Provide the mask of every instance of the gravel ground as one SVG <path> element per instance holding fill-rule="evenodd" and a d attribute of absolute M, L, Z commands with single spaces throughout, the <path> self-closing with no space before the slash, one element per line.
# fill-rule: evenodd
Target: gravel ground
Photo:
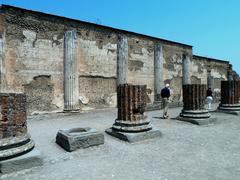
<path fill-rule="evenodd" d="M 188 123 L 175 120 L 164 120 L 159 118 L 163 111 L 157 111 L 147 112 L 148 117 L 152 120 L 152 125 L 163 133 L 162 137 L 131 144 L 119 140 L 104 133 L 105 137 L 105 144 L 100 146 L 75 151 L 71 153 L 65 151 L 55 144 L 55 137 L 58 130 L 61 129 L 77 127 L 92 127 L 99 131 L 103 132 L 112 125 L 116 116 L 116 109 L 107 109 L 81 113 L 66 114 L 62 113 L 41 115 L 32 116 L 28 118 L 28 128 L 31 135 L 36 144 L 36 148 L 43 154 L 44 166 L 21 171 L 14 173 L 0 176 L 0 179 L 11 179 L 15 180 L 30 179 L 28 180 L 52 179 L 63 180 L 67 179 L 100 180 L 112 179 L 121 180 L 126 179 L 130 180 L 141 179 L 145 180 L 156 179 L 170 180 L 205 179 L 213 180 L 217 179 L 240 180 L 240 116 L 229 115 L 220 113 L 213 113 L 218 119 L 216 123 L 209 125 L 199 126 Z M 173 118 L 180 114 L 181 108 L 170 109 L 170 116 Z"/>

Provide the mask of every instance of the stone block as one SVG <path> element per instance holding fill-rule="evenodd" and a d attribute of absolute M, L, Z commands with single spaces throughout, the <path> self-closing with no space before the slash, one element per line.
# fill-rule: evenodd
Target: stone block
<path fill-rule="evenodd" d="M 87 127 L 85 128 L 76 128 L 65 130 L 59 130 L 56 137 L 56 143 L 66 150 L 67 151 L 71 152 L 72 151 L 83 148 L 87 148 L 93 146 L 104 144 L 104 135 L 91 128 Z"/>
<path fill-rule="evenodd" d="M 42 157 L 40 151 L 33 149 L 32 151 L 28 152 L 28 153 L 11 159 L 5 160 L 0 162 L 0 173 L 1 173 L 5 174 L 14 172 L 26 169 L 31 169 L 29 168 L 41 166 L 43 165 L 43 162 Z"/>
<path fill-rule="evenodd" d="M 110 128 L 105 131 L 108 134 L 125 141 L 132 143 L 141 141 L 154 138 L 159 137 L 161 136 L 161 132 L 160 131 L 156 129 L 152 129 L 148 131 L 141 132 L 135 133 L 130 133 L 113 130 L 114 129 Z"/>

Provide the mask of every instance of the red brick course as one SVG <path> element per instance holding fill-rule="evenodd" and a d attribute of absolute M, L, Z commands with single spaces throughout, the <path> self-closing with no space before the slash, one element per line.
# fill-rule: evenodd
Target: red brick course
<path fill-rule="evenodd" d="M 6 138 L 18 136 L 23 135 L 27 133 L 27 129 L 26 120 L 27 119 L 26 112 L 26 95 L 22 93 L 0 93 L 0 138 Z"/>

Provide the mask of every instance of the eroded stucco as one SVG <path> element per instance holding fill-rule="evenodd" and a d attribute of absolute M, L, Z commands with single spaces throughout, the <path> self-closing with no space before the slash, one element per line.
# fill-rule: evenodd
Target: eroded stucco
<path fill-rule="evenodd" d="M 40 16 L 36 13 L 27 11 L 21 11 L 9 8 L 4 15 L 5 19 L 4 28 L 0 27 L 0 40 L 2 39 L 5 51 L 0 54 L 0 59 L 4 56 L 4 60 L 2 60 L 1 77 L 2 86 L 5 90 L 12 91 L 16 91 L 27 92 L 28 96 L 32 96 L 34 88 L 40 96 L 44 96 L 40 89 L 49 84 L 51 85 L 51 91 L 47 91 L 51 96 L 46 103 L 49 110 L 56 108 L 63 109 L 63 82 L 64 40 L 64 33 L 68 30 L 76 29 L 77 33 L 77 54 L 79 85 L 79 95 L 89 99 L 90 104 L 104 104 L 110 96 L 116 96 L 117 64 L 117 37 L 119 33 L 117 30 L 95 25 L 48 15 L 44 15 Z M 207 76 L 209 68 L 214 79 L 214 90 L 219 90 L 219 82 L 227 77 L 227 67 L 228 63 L 212 61 L 202 58 L 192 58 L 192 47 L 157 39 L 152 38 L 126 32 L 124 32 L 128 39 L 128 65 L 127 82 L 138 85 L 147 85 L 149 103 L 153 103 L 154 99 L 154 45 L 156 42 L 162 45 L 163 61 L 163 82 L 170 83 L 173 94 L 172 98 L 174 102 L 182 102 L 182 58 L 183 54 L 187 54 L 190 58 L 190 71 L 191 83 L 207 84 Z M 29 107 L 30 111 L 35 110 L 37 106 L 33 103 Z M 0 17 L 0 23 L 4 22 L 1 15 Z M 41 88 L 39 82 L 44 82 Z"/>

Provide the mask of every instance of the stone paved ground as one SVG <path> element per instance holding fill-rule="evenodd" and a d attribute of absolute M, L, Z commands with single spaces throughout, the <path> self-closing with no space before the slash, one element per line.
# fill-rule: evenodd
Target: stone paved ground
<path fill-rule="evenodd" d="M 156 179 L 181 180 L 193 179 L 203 180 L 207 179 L 211 180 L 220 179 L 236 180 L 240 179 L 240 117 L 232 115 L 216 114 L 218 121 L 214 124 L 203 126 L 199 126 L 174 120 L 164 120 L 154 117 L 159 117 L 162 112 L 157 111 L 147 112 L 148 116 L 152 120 L 152 124 L 162 132 L 163 136 L 160 138 L 132 144 L 121 141 L 105 134 L 105 144 L 100 146 L 80 150 L 70 153 L 66 152 L 55 144 L 55 137 L 58 130 L 62 128 L 85 127 L 89 126 L 103 132 L 107 128 L 111 126 L 116 116 L 116 109 L 110 109 L 106 110 L 97 110 L 93 112 L 77 114 L 54 114 L 31 116 L 28 122 L 29 131 L 36 143 L 36 147 L 42 152 L 44 160 L 44 166 L 7 175 L 2 175 L 0 179 L 11 179 L 15 180 L 30 179 L 28 180 L 52 179 L 63 180 L 67 179 L 100 180 L 114 179 L 119 180 L 127 179 L 130 180 L 141 179 L 145 180 Z M 179 113 L 181 108 L 170 109 L 171 117 L 176 117 Z"/>

